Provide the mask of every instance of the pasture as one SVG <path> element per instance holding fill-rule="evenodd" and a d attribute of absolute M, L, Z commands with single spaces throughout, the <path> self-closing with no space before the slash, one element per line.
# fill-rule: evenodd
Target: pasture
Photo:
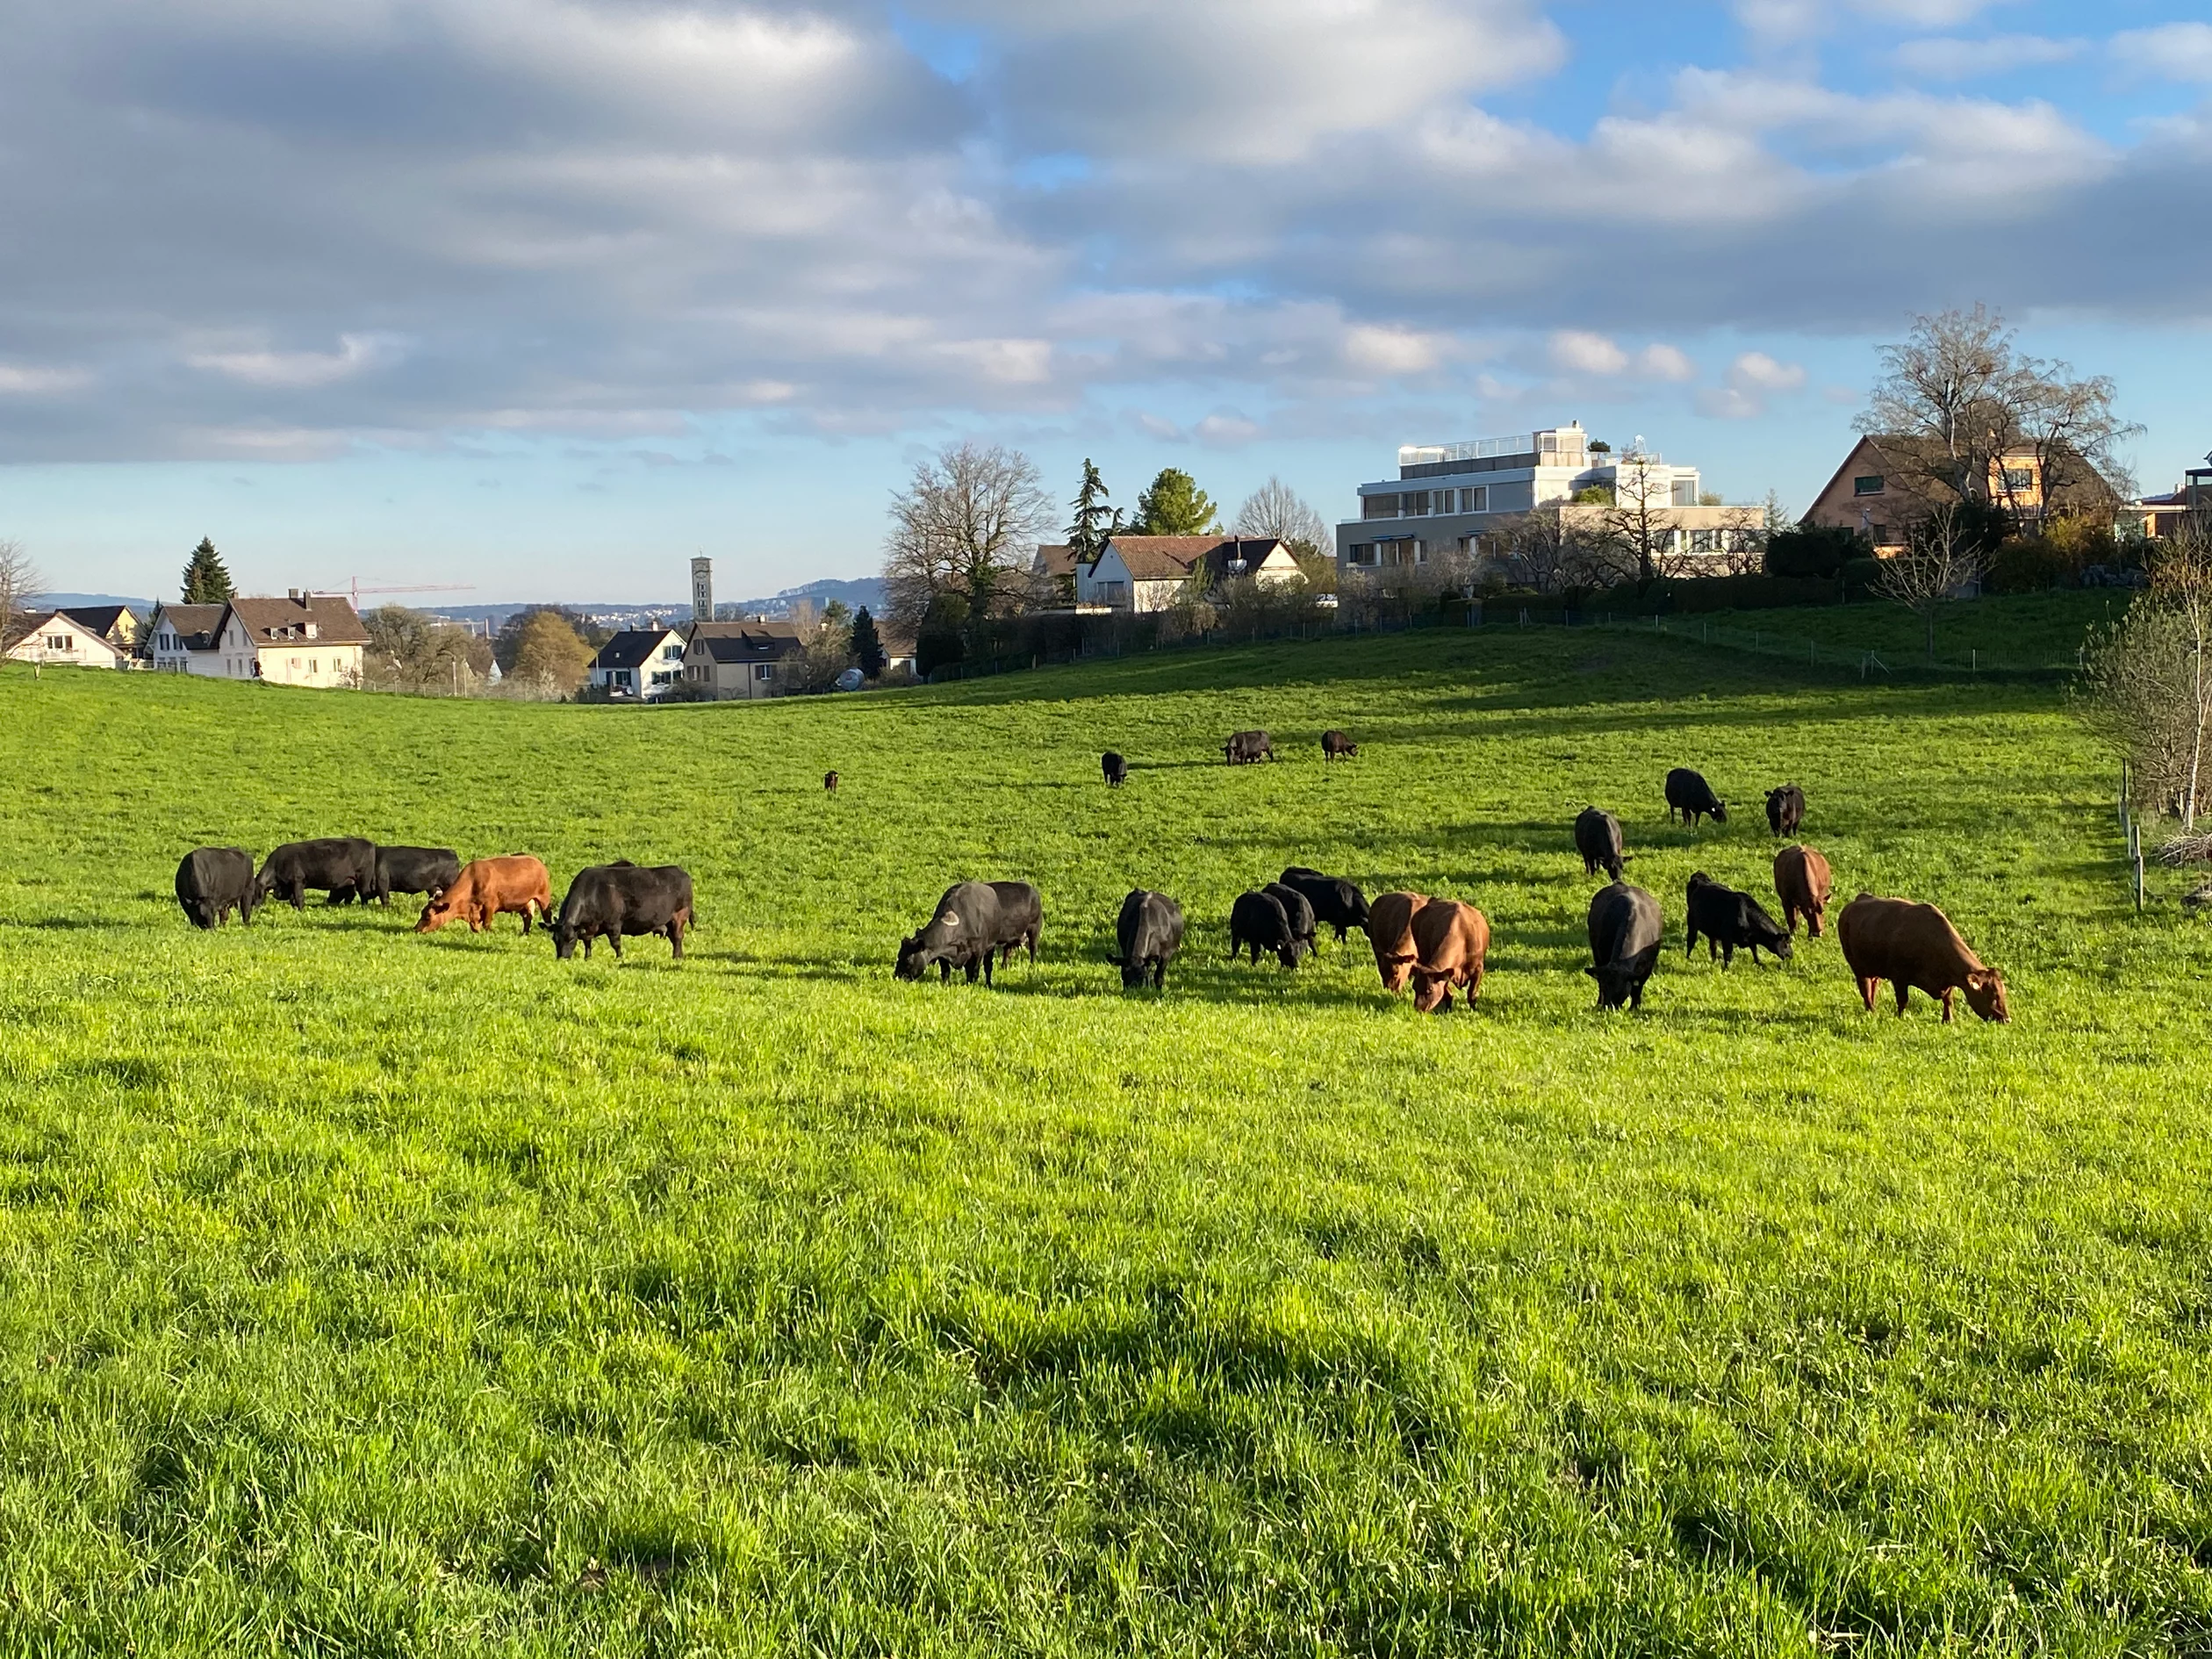
<path fill-rule="evenodd" d="M 2203 1653 L 2212 1635 L 2212 1114 L 2203 1062 L 2208 931 L 2170 901 L 2136 916 L 2120 868 L 2108 765 L 2042 686 L 1861 686 L 1624 634 L 1485 631 L 1173 654 L 899 694 L 648 711 L 415 700 L 95 673 L 0 673 L 0 1640 L 11 1652 L 562 1655 Z M 192 932 L 169 891 L 185 849 L 333 833 L 544 857 L 556 880 L 614 856 L 691 870 L 700 919 L 681 965 L 655 939 L 561 964 L 542 935 L 408 932 L 417 908 L 265 910 L 251 928 Z M 1763 789 L 1797 780 L 1842 901 L 1862 887 L 1936 901 L 2011 987 L 2012 1026 L 1863 1015 L 1831 934 L 1781 966 L 1683 960 L 1683 885 L 1695 869 L 1771 899 Z M 1427 1018 L 1382 995 L 1359 936 L 1292 973 L 1224 963 L 1229 903 L 1293 862 L 1478 904 L 1496 936 L 1480 1005 Z M 1641 1015 L 1594 1012 L 1571 819 L 1591 801 L 1617 811 L 1670 940 Z M 983 988 L 893 981 L 895 944 L 956 877 L 1029 877 L 1045 892 L 1044 959 Z M 1121 895 L 1139 884 L 1181 898 L 1192 930 L 1163 995 L 1124 992 L 1105 959 Z M 1694 765 L 1738 810 L 1698 834 L 1664 823 L 1661 779 Z M 1275 734 L 1281 763 L 1224 768 L 1217 745 L 1250 725 Z M 1338 725 L 1361 756 L 1325 769 L 1315 740 Z M 1131 758 L 1126 788 L 1100 783 L 1103 748 Z"/>

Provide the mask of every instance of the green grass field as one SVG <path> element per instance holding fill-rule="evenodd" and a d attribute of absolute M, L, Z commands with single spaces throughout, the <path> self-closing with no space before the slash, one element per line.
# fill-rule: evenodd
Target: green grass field
<path fill-rule="evenodd" d="M 2086 629 L 2123 615 L 2131 595 L 2124 590 L 2072 589 L 1949 604 L 1937 611 L 1936 650 L 1939 661 L 1964 666 L 1977 658 L 1984 667 L 2072 670 Z M 1701 620 L 1734 630 L 1758 630 L 1770 636 L 1817 643 L 1841 650 L 1877 652 L 1892 668 L 1908 671 L 1924 662 L 1926 636 L 1920 618 L 1892 602 L 1869 599 L 1849 605 L 1716 613 L 1671 618 L 1674 627 L 1693 630 Z"/>
<path fill-rule="evenodd" d="M 426 701 L 90 673 L 0 674 L 0 1650 L 47 1654 L 2203 1654 L 2212 1643 L 2212 1117 L 2202 1058 L 2212 939 L 2170 899 L 2135 915 L 2118 860 L 2109 767 L 2042 686 L 1860 685 L 1626 635 L 1490 630 L 1172 654 L 901 694 L 655 711 Z M 268 910 L 251 930 L 191 932 L 169 891 L 183 850 L 331 832 L 543 855 L 557 880 L 614 856 L 689 867 L 702 922 L 680 966 L 657 940 L 558 965 L 542 936 L 409 933 L 413 910 Z M 1763 970 L 1682 959 L 1682 886 L 1694 868 L 1766 892 L 1765 786 L 1797 779 L 1839 884 L 1936 900 L 2010 984 L 2014 1025 L 1863 1015 L 1831 937 Z M 1481 1004 L 1426 1019 L 1382 995 L 1359 937 L 1293 973 L 1224 963 L 1229 901 L 1293 861 L 1478 903 L 1496 936 Z M 1616 809 L 1674 941 L 1638 1016 L 1595 1013 L 1570 818 L 1591 801 Z M 1045 961 L 984 988 L 893 981 L 895 943 L 958 877 L 1028 876 L 1045 893 Z M 1165 997 L 1124 993 L 1103 959 L 1120 895 L 1140 884 L 1179 895 L 1194 925 Z M 1664 824 L 1660 780 L 1694 764 L 1743 812 L 1698 836 Z M 1278 734 L 1281 765 L 1224 769 L 1222 736 L 1250 724 Z M 1325 770 L 1314 739 L 1338 724 L 1362 741 L 1358 761 Z M 1120 793 L 1097 780 L 1107 746 L 1137 765 Z"/>

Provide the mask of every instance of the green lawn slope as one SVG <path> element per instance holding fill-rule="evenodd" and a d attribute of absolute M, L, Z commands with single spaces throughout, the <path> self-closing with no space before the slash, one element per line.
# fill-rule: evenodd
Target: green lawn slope
<path fill-rule="evenodd" d="M 2119 860 L 2108 764 L 2036 686 L 1867 686 L 1624 633 L 1490 629 L 1156 656 L 906 693 L 649 711 L 416 700 L 83 672 L 1 676 L 0 1642 L 10 1652 L 561 1655 L 2202 1653 L 2212 1638 L 2212 1117 L 2202 1066 L 2207 933 L 2169 901 L 2136 915 Z M 411 934 L 412 910 L 269 910 L 252 928 L 191 932 L 169 892 L 186 848 L 342 832 L 545 857 L 557 880 L 615 856 L 690 868 L 700 925 L 681 965 L 656 940 L 563 964 L 540 935 Z M 2011 986 L 2012 1026 L 1863 1015 L 1831 937 L 1763 970 L 1682 959 L 1682 887 L 1693 870 L 1767 892 L 1763 788 L 1797 780 L 1839 885 L 1936 900 Z M 1479 904 L 1496 940 L 1480 1005 L 1430 1019 L 1383 995 L 1358 937 L 1291 973 L 1224 962 L 1230 901 L 1293 861 Z M 1595 1013 L 1569 822 L 1590 801 L 1614 808 L 1670 932 L 1642 1015 Z M 1044 959 L 982 988 L 894 983 L 891 956 L 944 886 L 965 876 L 1031 878 L 1046 895 Z M 1139 884 L 1176 894 L 1193 924 L 1164 996 L 1124 993 L 1104 959 L 1121 894 Z M 1740 810 L 1699 834 L 1664 823 L 1661 779 L 1696 765 Z M 1275 731 L 1281 764 L 1226 769 L 1217 745 L 1241 726 Z M 1361 741 L 1357 761 L 1324 768 L 1315 740 L 1330 725 Z M 1098 781 L 1106 747 L 1132 758 L 1125 790 Z"/>

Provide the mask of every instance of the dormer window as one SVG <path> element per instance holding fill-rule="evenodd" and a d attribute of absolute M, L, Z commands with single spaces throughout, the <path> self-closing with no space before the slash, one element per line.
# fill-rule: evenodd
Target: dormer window
<path fill-rule="evenodd" d="M 305 636 L 309 639 L 318 638 L 318 625 L 312 621 L 309 621 L 305 626 Z"/>

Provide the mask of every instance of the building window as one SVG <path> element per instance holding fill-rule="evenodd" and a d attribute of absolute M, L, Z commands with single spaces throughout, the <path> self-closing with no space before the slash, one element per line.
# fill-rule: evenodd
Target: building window
<path fill-rule="evenodd" d="M 1677 507 L 1697 506 L 1697 487 L 1694 480 L 1678 480 L 1673 482 L 1671 487 L 1671 505 Z"/>
<path fill-rule="evenodd" d="M 1393 519 L 1400 516 L 1400 497 L 1396 494 L 1364 496 L 1361 501 L 1363 520 Z"/>
<path fill-rule="evenodd" d="M 1885 492 L 1885 478 L 1883 475 L 1856 476 L 1853 480 L 1854 496 L 1878 495 Z"/>
<path fill-rule="evenodd" d="M 319 659 L 309 659 L 308 665 L 308 672 L 311 678 L 319 675 L 320 671 L 319 664 Z"/>
<path fill-rule="evenodd" d="M 62 635 L 53 635 L 47 636 L 45 642 L 47 649 L 56 651 L 63 651 L 68 650 L 72 643 L 69 636 Z"/>
<path fill-rule="evenodd" d="M 2002 471 L 2003 487 L 2009 492 L 2024 492 L 2033 490 L 2036 485 L 2036 476 L 2033 468 L 2015 468 L 2007 467 Z"/>
<path fill-rule="evenodd" d="M 774 664 L 759 664 L 755 666 L 754 676 L 756 681 L 765 682 L 772 680 L 774 673 Z"/>
<path fill-rule="evenodd" d="M 1464 513 L 1484 513 L 1489 511 L 1488 498 L 1488 486 L 1475 486 L 1462 489 L 1459 492 L 1460 499 L 1460 510 Z"/>
<path fill-rule="evenodd" d="M 1400 499 L 1400 514 L 1404 517 L 1427 516 L 1430 511 L 1431 496 L 1429 492 L 1413 492 L 1402 494 Z"/>
<path fill-rule="evenodd" d="M 1694 529 L 1690 532 L 1690 551 L 1694 554 L 1713 554 L 1723 550 L 1720 541 L 1721 532 L 1714 529 Z"/>
<path fill-rule="evenodd" d="M 1347 556 L 1348 563 L 1355 566 L 1373 566 L 1376 562 L 1376 553 L 1375 545 L 1372 543 L 1355 543 L 1348 545 Z"/>

